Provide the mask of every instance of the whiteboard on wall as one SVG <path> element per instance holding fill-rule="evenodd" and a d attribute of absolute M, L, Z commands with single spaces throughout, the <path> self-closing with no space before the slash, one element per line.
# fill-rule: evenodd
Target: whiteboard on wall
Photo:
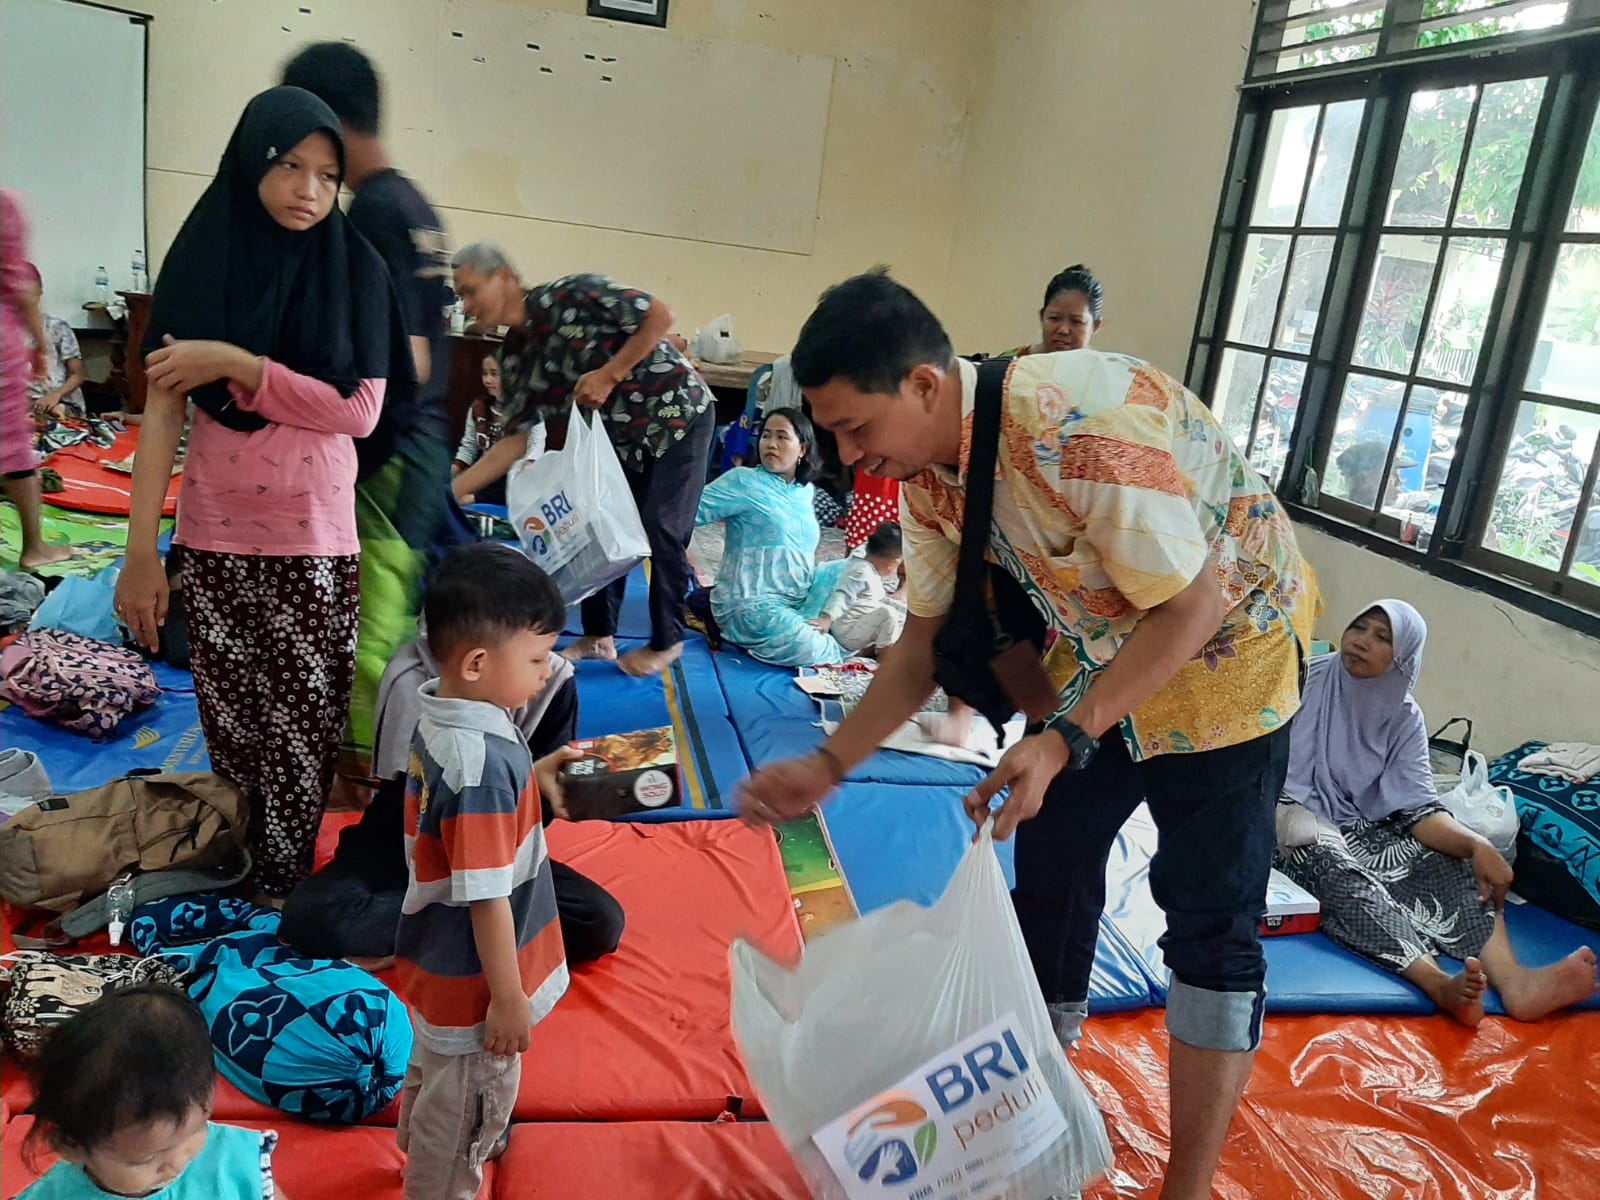
<path fill-rule="evenodd" d="M 43 276 L 45 309 L 80 328 L 88 323 L 82 304 L 94 298 L 96 268 L 105 266 L 113 290 L 130 287 L 133 252 L 146 248 L 145 175 L 145 75 L 147 20 L 143 17 L 73 0 L 0 0 L 0 183 L 21 193 L 29 223 L 32 258 Z"/>
<path fill-rule="evenodd" d="M 434 200 L 449 207 L 771 250 L 808 254 L 813 249 L 834 59 L 539 9 L 505 0 L 449 0 L 440 15 L 431 169 Z"/>

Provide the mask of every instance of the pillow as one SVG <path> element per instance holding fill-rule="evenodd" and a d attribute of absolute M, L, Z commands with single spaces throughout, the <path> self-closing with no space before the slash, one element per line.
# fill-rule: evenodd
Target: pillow
<path fill-rule="evenodd" d="M 182 960 L 188 975 L 187 989 L 208 1022 L 220 1072 L 247 1097 L 308 1120 L 355 1123 L 385 1108 L 401 1090 L 412 1047 L 412 1024 L 402 1001 L 376 977 L 347 962 L 306 958 L 278 940 L 279 913 L 231 898 L 179 897 L 140 907 L 130 928 L 130 937 L 143 954 L 162 952 L 167 961 Z"/>
<path fill-rule="evenodd" d="M 1600 777 L 1580 785 L 1560 778 L 1522 772 L 1518 764 L 1533 753 L 1544 748 L 1545 742 L 1530 742 L 1492 762 L 1489 774 L 1492 783 L 1509 787 L 1514 794 L 1523 837 L 1564 867 L 1596 903 L 1600 903 Z"/>

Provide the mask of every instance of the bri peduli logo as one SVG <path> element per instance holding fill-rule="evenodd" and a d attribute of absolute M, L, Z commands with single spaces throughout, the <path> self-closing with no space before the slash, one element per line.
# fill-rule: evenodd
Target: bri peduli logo
<path fill-rule="evenodd" d="M 881 1099 L 851 1125 L 845 1147 L 845 1159 L 863 1182 L 870 1182 L 875 1179 L 885 1188 L 915 1180 L 920 1168 L 927 1165 L 935 1153 L 938 1137 L 936 1125 L 922 1105 L 902 1092 Z"/>
<path fill-rule="evenodd" d="M 530 512 L 522 521 L 523 544 L 536 556 L 543 556 L 551 550 L 551 540 L 563 537 L 570 529 L 575 510 L 566 492 L 562 491 L 549 497 L 537 505 L 536 511 Z"/>

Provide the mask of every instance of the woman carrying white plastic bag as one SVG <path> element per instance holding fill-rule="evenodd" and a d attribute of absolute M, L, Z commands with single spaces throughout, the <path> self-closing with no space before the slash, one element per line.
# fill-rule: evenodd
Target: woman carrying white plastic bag
<path fill-rule="evenodd" d="M 528 453 L 511 471 L 507 486 L 508 514 L 523 551 L 553 578 L 568 605 L 579 602 L 626 575 L 650 553 L 650 547 L 623 469 L 603 429 L 595 429 L 589 415 L 574 409 L 562 450 L 544 453 L 544 437 L 528 437 Z"/>
<path fill-rule="evenodd" d="M 1056 1040 L 987 829 L 964 856 L 943 896 L 930 909 L 901 901 L 812 942 L 798 968 L 790 972 L 741 940 L 732 947 L 734 1032 L 765 1108 L 817 1197 L 834 1200 L 882 1197 L 888 1184 L 903 1196 L 937 1184 L 938 1194 L 1036 1200 L 1072 1194 L 1109 1167 L 1112 1153 L 1100 1115 Z"/>

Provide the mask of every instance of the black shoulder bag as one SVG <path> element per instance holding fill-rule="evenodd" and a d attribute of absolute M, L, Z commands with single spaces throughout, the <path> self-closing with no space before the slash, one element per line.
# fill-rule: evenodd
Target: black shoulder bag
<path fill-rule="evenodd" d="M 1005 381 L 1012 360 L 990 360 L 979 365 L 956 583 L 952 606 L 934 642 L 935 680 L 949 695 L 965 702 L 990 721 L 1003 741 L 1003 726 L 1019 708 L 1033 721 L 1045 720 L 1058 704 L 1040 663 L 1047 629 L 1043 618 L 1020 585 L 1005 569 L 985 562 L 991 534 L 994 483 Z"/>

